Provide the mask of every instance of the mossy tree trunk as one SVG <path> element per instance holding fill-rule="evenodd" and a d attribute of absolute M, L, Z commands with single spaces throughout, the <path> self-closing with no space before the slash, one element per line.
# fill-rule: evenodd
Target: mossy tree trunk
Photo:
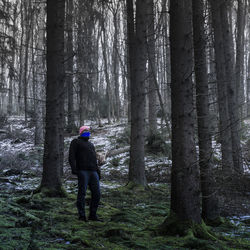
<path fill-rule="evenodd" d="M 208 220 L 216 220 L 219 216 L 218 200 L 216 196 L 215 183 L 213 176 L 212 169 L 212 146 L 210 130 L 209 104 L 208 89 L 207 66 L 206 54 L 205 25 L 203 13 L 204 13 L 204 5 L 203 0 L 192 0 L 193 8 L 193 29 L 194 51 L 195 67 L 196 89 L 196 94 L 197 98 L 196 103 L 197 111 L 198 129 L 199 151 L 199 160 L 201 179 L 202 203 L 202 215 L 203 219 Z"/>
<path fill-rule="evenodd" d="M 200 181 L 199 172 L 197 161 L 195 139 L 194 140 L 195 130 L 195 111 L 193 99 L 192 75 L 193 69 L 192 18 L 192 0 L 179 0 L 181 1 L 170 0 L 170 39 L 171 61 L 171 89 L 172 111 L 172 160 L 171 183 L 171 213 L 176 215 L 179 220 L 188 221 L 199 224 L 201 223 L 200 202 L 200 190 L 199 185 Z"/>
<path fill-rule="evenodd" d="M 65 78 L 64 67 L 64 28 L 65 6 L 65 0 L 57 0 L 51 1 L 47 0 L 47 54 L 46 58 L 47 64 L 47 77 L 46 100 L 46 116 L 45 139 L 43 163 L 43 172 L 41 186 L 41 190 L 45 189 L 56 195 L 57 194 L 61 194 L 61 176 L 63 149 L 64 115 L 64 107 L 63 103 L 64 99 L 64 82 Z"/>

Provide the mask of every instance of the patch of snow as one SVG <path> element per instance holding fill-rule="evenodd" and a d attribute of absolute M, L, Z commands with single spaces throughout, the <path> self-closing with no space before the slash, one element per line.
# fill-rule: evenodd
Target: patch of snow
<path fill-rule="evenodd" d="M 122 186 L 123 185 L 113 182 L 115 183 L 107 183 L 109 184 L 101 182 L 100 181 L 100 185 L 102 189 L 115 189 Z"/>

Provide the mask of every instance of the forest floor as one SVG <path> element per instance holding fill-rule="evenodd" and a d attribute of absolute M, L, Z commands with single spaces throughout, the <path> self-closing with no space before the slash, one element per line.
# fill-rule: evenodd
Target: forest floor
<path fill-rule="evenodd" d="M 0 134 L 0 249 L 117 249 L 250 249 L 250 203 L 249 174 L 242 177 L 230 179 L 224 179 L 218 178 L 218 182 L 234 184 L 234 192 L 228 188 L 220 189 L 220 205 L 222 209 L 222 215 L 226 217 L 225 223 L 217 227 L 208 227 L 212 234 L 216 236 L 217 240 L 206 239 L 202 238 L 160 235 L 159 227 L 168 215 L 170 203 L 170 170 L 171 166 L 170 151 L 170 143 L 166 137 L 165 153 L 153 152 L 148 150 L 146 156 L 146 173 L 149 184 L 147 190 L 138 189 L 132 190 L 126 187 L 129 157 L 128 152 L 124 152 L 107 158 L 106 164 L 101 167 L 102 175 L 101 186 L 102 196 L 98 214 L 103 222 L 83 222 L 78 220 L 77 211 L 75 206 L 77 187 L 77 180 L 71 173 L 67 160 L 69 143 L 75 137 L 67 135 L 65 139 L 65 172 L 62 184 L 67 192 L 67 197 L 61 198 L 44 197 L 40 194 L 34 194 L 34 190 L 39 186 L 41 179 L 43 146 L 33 146 L 33 127 L 31 122 L 25 123 L 22 117 L 10 117 L 2 129 L 12 131 Z M 97 151 L 104 153 L 127 147 L 129 142 L 129 131 L 126 127 L 126 123 L 106 125 L 100 128 L 88 122 L 93 127 L 92 140 L 96 147 Z M 246 124 L 243 142 L 243 148 L 249 148 L 248 141 L 250 124 Z M 215 162 L 219 163 L 220 157 L 218 144 L 214 143 Z M 91 193 L 87 192 L 87 210 Z M 249 152 L 247 149 L 244 154 L 246 158 Z M 222 175 L 218 168 L 218 176 Z M 246 160 L 245 168 L 249 167 Z"/>

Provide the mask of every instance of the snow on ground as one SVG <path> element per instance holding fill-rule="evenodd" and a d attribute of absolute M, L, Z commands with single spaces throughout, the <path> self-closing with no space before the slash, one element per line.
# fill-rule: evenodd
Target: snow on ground
<path fill-rule="evenodd" d="M 27 153 L 34 149 L 34 146 L 31 144 L 26 142 L 14 143 L 13 142 L 13 141 L 9 139 L 4 139 L 6 140 L 2 140 L 0 144 L 0 156 L 4 156 L 5 151 L 6 152 L 11 153 L 23 152 Z"/>
<path fill-rule="evenodd" d="M 5 137 L 0 141 L 0 157 L 3 157 L 5 153 L 14 154 L 18 154 L 22 153 L 27 156 L 38 148 L 33 146 L 33 140 L 34 128 L 28 125 L 30 121 L 26 124 L 23 117 L 13 116 L 8 118 L 9 125 L 8 125 L 3 129 L 11 130 L 11 138 Z M 121 137 L 127 131 L 126 125 L 126 121 L 121 121 L 121 124 L 107 124 L 107 120 L 105 119 L 101 121 L 105 126 L 99 128 L 94 121 L 88 120 L 84 123 L 92 128 L 92 133 L 91 140 L 95 146 L 98 152 L 106 153 L 111 150 L 117 148 L 117 146 L 122 147 L 117 144 L 117 139 Z M 129 152 L 107 158 L 106 164 L 102 166 L 102 171 L 109 175 L 110 171 L 120 171 L 122 175 L 127 175 L 128 172 Z M 147 171 L 157 168 L 159 171 L 159 166 L 161 167 L 160 174 L 164 173 L 167 169 L 169 172 L 172 162 L 166 157 L 145 156 L 145 166 Z M 212 143 L 214 157 L 219 161 L 221 158 L 220 144 L 216 142 L 215 138 L 213 138 Z M 75 136 L 65 137 L 65 159 L 67 159 L 69 145 L 72 139 L 78 137 L 77 133 Z M 246 127 L 250 127 L 250 119 L 244 121 Z M 118 164 L 112 164 L 114 157 Z M 246 128 L 246 134 L 250 134 L 250 130 Z M 249 171 L 249 166 L 245 164 L 245 169 Z M 66 168 L 69 167 L 67 162 L 65 162 Z"/>
<path fill-rule="evenodd" d="M 40 149 L 40 158 L 42 153 L 42 148 L 34 147 L 33 140 L 34 128 L 28 126 L 30 122 L 26 123 L 24 121 L 24 117 L 13 116 L 7 119 L 10 124 L 3 129 L 11 130 L 10 139 L 7 135 L 3 138 L 0 137 L 0 157 L 4 157 L 5 154 L 11 154 L 16 155 L 21 154 L 27 158 L 32 154 L 37 153 Z M 119 124 L 115 123 L 111 125 L 107 124 L 107 120 L 102 120 L 103 127 L 98 127 L 97 123 L 89 120 L 84 123 L 92 128 L 91 140 L 95 146 L 97 151 L 102 153 L 106 153 L 111 150 L 124 147 L 117 143 L 117 139 L 120 139 L 128 131 L 125 120 Z M 102 167 L 101 165 L 102 174 L 107 177 L 114 175 L 116 178 L 120 173 L 120 177 L 127 178 L 128 173 L 129 153 L 127 152 L 111 157 L 108 157 L 106 162 Z M 156 180 L 160 180 L 161 176 L 169 175 L 172 161 L 166 157 L 160 156 L 146 155 L 145 160 L 146 173 L 157 173 L 154 179 Z M 69 165 L 67 161 L 67 156 L 70 142 L 74 138 L 78 137 L 77 133 L 75 136 L 65 137 L 65 169 L 69 172 Z M 220 144 L 216 142 L 215 138 L 213 138 L 212 143 L 214 157 L 219 161 L 221 159 Z M 37 160 L 35 164 L 29 167 L 31 168 L 42 170 L 41 161 Z M 246 126 L 250 126 L 250 119 L 245 121 Z M 250 134 L 249 128 L 246 133 Z M 249 166 L 245 166 L 248 170 L 249 170 Z"/>

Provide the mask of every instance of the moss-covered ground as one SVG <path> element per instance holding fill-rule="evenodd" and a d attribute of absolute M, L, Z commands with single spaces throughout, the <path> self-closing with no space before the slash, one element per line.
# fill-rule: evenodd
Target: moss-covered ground
<path fill-rule="evenodd" d="M 76 195 L 76 184 L 73 182 L 69 191 L 67 197 L 61 198 L 45 197 L 41 194 L 33 194 L 30 190 L 14 192 L 5 192 L 1 191 L 0 206 L 0 249 L 105 249 L 216 249 L 250 249 L 250 232 L 243 230 L 244 225 L 240 224 L 236 226 L 227 221 L 219 227 L 209 229 L 215 237 L 215 239 L 207 239 L 200 237 L 188 236 L 182 237 L 177 235 L 173 236 L 162 235 L 159 231 L 159 227 L 166 218 L 169 212 L 169 185 L 163 185 L 151 186 L 147 189 L 131 189 L 122 186 L 114 188 L 110 188 L 107 182 L 102 191 L 102 198 L 98 213 L 103 222 L 84 222 L 78 220 L 77 212 L 75 207 Z M 91 196 L 88 192 L 87 199 L 88 204 Z"/>

